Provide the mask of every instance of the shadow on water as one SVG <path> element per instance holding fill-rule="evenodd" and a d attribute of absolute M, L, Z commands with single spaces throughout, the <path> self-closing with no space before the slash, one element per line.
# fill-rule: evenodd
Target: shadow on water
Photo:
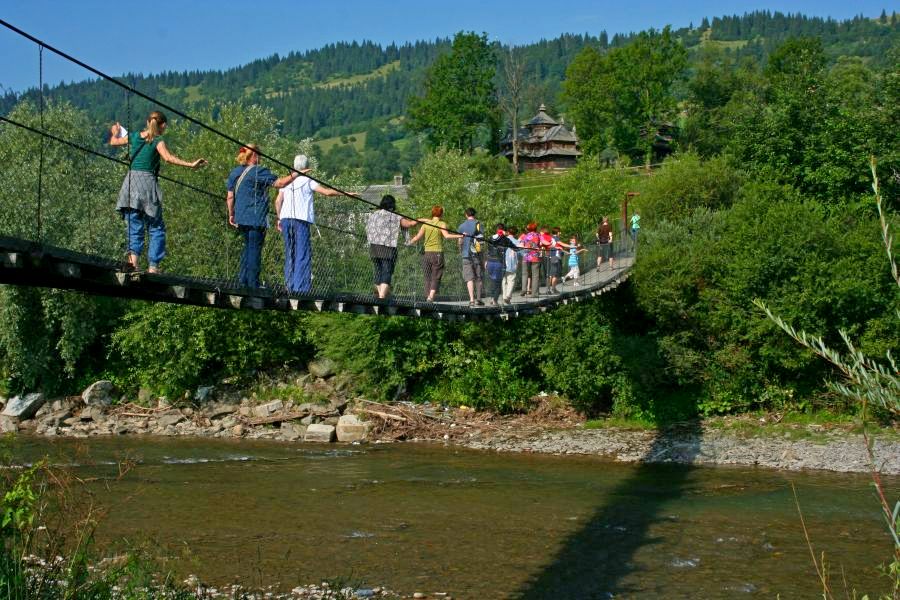
<path fill-rule="evenodd" d="M 623 578 L 635 570 L 634 556 L 639 549 L 656 544 L 661 540 L 650 536 L 650 529 L 656 523 L 666 520 L 665 506 L 671 501 L 678 498 L 687 490 L 689 477 L 693 469 L 690 465 L 660 465 L 641 462 L 632 476 L 605 493 L 609 500 L 596 509 L 582 528 L 568 538 L 550 564 L 530 579 L 514 597 L 524 600 L 577 599 L 611 598 L 618 595 L 639 592 L 623 585 Z M 701 437 L 700 423 L 695 421 L 676 427 L 661 429 L 644 459 L 663 459 L 666 453 L 677 453 L 680 461 L 689 462 L 698 454 Z"/>

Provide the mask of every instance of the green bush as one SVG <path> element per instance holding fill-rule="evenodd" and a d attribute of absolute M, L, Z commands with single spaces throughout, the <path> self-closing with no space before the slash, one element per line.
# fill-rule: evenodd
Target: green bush
<path fill-rule="evenodd" d="M 112 343 L 118 365 L 112 376 L 125 388 L 145 387 L 163 394 L 175 396 L 198 385 L 212 382 L 219 378 L 235 376 L 247 381 L 259 370 L 295 363 L 304 364 L 313 353 L 305 328 L 306 316 L 293 313 L 218 310 L 164 304 L 136 303 L 113 335 Z"/>
<path fill-rule="evenodd" d="M 827 337 L 840 327 L 872 347 L 898 347 L 897 322 L 884 317 L 898 304 L 888 271 L 884 270 L 876 225 L 850 212 L 831 217 L 819 203 L 800 199 L 792 189 L 775 185 L 747 184 L 741 190 L 733 207 L 713 213 L 701 208 L 679 221 L 662 221 L 647 230 L 633 279 L 638 303 L 654 321 L 662 353 L 681 386 L 698 385 L 702 390 L 700 411 L 709 414 L 785 405 L 782 396 L 770 393 L 774 389 L 793 390 L 799 400 L 820 392 L 827 369 L 809 353 L 776 333 L 776 326 L 752 308 L 753 299 L 761 299 L 794 325 Z"/>

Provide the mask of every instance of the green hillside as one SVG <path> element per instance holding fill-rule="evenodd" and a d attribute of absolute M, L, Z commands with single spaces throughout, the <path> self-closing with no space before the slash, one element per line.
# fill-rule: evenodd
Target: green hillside
<path fill-rule="evenodd" d="M 275 55 L 224 71 L 166 72 L 122 77 L 146 93 L 187 111 L 212 110 L 226 102 L 258 104 L 273 111 L 283 134 L 296 139 L 310 137 L 317 141 L 320 151 L 332 153 L 331 162 L 347 169 L 358 169 L 368 180 L 388 179 L 418 160 L 418 144 L 398 121 L 407 113 L 409 98 L 421 93 L 426 69 L 450 47 L 448 39 L 382 46 L 371 42 L 341 42 L 306 52 Z M 842 56 L 859 56 L 877 67 L 899 36 L 896 14 L 879 20 L 860 17 L 842 21 L 763 11 L 740 15 L 716 17 L 673 32 L 689 52 L 689 73 L 693 72 L 711 50 L 721 50 L 735 67 L 751 59 L 763 65 L 771 51 L 789 37 L 805 35 L 821 38 L 827 57 L 833 62 Z M 547 104 L 552 114 L 564 114 L 567 108 L 560 99 L 567 66 L 586 45 L 603 51 L 626 45 L 634 35 L 612 35 L 602 31 L 596 35 L 565 34 L 518 48 L 525 66 L 523 100 L 525 119 L 541 103 Z M 53 101 L 66 101 L 86 111 L 99 130 L 116 119 L 133 123 L 151 105 L 134 97 L 127 104 L 123 93 L 109 82 L 92 80 L 48 87 L 45 94 Z M 36 99 L 36 90 L 0 97 L 0 113 L 6 114 L 22 99 Z M 497 45 L 498 61 L 507 48 Z M 675 93 L 687 98 L 686 86 Z M 355 143 L 342 143 L 349 136 L 357 138 Z"/>

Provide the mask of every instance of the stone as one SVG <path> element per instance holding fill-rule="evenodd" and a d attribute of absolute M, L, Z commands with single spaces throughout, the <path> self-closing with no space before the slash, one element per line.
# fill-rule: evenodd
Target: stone
<path fill-rule="evenodd" d="M 72 410 L 76 407 L 76 403 L 66 397 L 61 399 L 57 399 L 49 403 L 50 412 L 58 412 L 62 410 Z"/>
<path fill-rule="evenodd" d="M 81 422 L 81 420 L 79 416 L 74 416 L 63 420 L 63 424 L 70 427 L 77 424 Z"/>
<path fill-rule="evenodd" d="M 329 408 L 333 411 L 340 413 L 342 413 L 346 408 L 349 402 L 345 399 L 340 399 L 336 398 L 330 400 L 329 404 Z"/>
<path fill-rule="evenodd" d="M 320 417 L 339 416 L 339 412 L 331 408 L 330 404 L 314 404 L 311 413 L 314 416 Z"/>
<path fill-rule="evenodd" d="M 260 405 L 253 408 L 253 415 L 260 418 L 266 418 L 277 412 L 282 410 L 284 406 L 283 402 L 280 400 L 276 400 Z"/>
<path fill-rule="evenodd" d="M 313 376 L 325 379 L 335 373 L 337 366 L 334 361 L 328 358 L 320 358 L 309 363 L 308 368 L 309 373 Z"/>
<path fill-rule="evenodd" d="M 172 412 L 164 414 L 158 418 L 157 422 L 159 427 L 168 429 L 166 428 L 172 427 L 177 424 L 185 420 L 185 416 L 180 412 Z"/>
<path fill-rule="evenodd" d="M 44 403 L 36 412 L 33 418 L 38 419 L 47 415 L 50 414 L 51 410 L 49 404 Z"/>
<path fill-rule="evenodd" d="M 45 399 L 43 393 L 33 393 L 22 396 L 15 396 L 8 401 L 2 413 L 3 416 L 14 417 L 23 421 L 32 418 L 44 403 Z"/>
<path fill-rule="evenodd" d="M 293 422 L 282 422 L 280 429 L 281 437 L 288 441 L 295 441 L 301 439 L 306 432 L 307 427 Z"/>
<path fill-rule="evenodd" d="M 313 415 L 309 415 L 305 417 L 303 417 L 300 421 L 300 423 L 307 426 L 313 424 L 315 421 L 315 417 L 311 416 Z"/>
<path fill-rule="evenodd" d="M 248 406 L 241 406 L 239 410 L 239 414 L 242 416 L 247 417 L 252 416 L 253 412 L 252 408 Z"/>
<path fill-rule="evenodd" d="M 98 406 L 85 406 L 80 413 L 79 417 L 81 421 L 91 421 L 98 422 L 103 420 L 104 416 L 102 409 Z"/>
<path fill-rule="evenodd" d="M 313 424 L 308 426 L 303 438 L 305 442 L 329 443 L 332 442 L 335 436 L 335 427 L 330 425 L 318 424 Z"/>
<path fill-rule="evenodd" d="M 24 431 L 28 432 L 36 430 L 37 425 L 36 421 L 32 420 L 26 420 L 18 422 L 18 427 L 19 431 Z"/>
<path fill-rule="evenodd" d="M 113 394 L 115 389 L 113 383 L 107 380 L 100 380 L 90 385 L 82 394 L 82 399 L 87 406 L 98 406 L 105 407 L 111 405 L 114 399 Z"/>
<path fill-rule="evenodd" d="M 161 397 L 157 399 L 157 408 L 160 409 L 167 409 L 171 407 L 171 406 L 167 398 L 168 397 Z"/>
<path fill-rule="evenodd" d="M 235 425 L 232 429 L 231 432 L 234 437 L 239 437 L 243 436 L 244 432 L 244 426 L 241 424 L 237 424 L 239 425 Z"/>
<path fill-rule="evenodd" d="M 0 416 L 0 434 L 14 433 L 18 430 L 18 426 L 19 422 L 18 418 L 6 416 Z"/>
<path fill-rule="evenodd" d="M 40 425 L 47 428 L 57 428 L 64 422 L 69 419 L 72 415 L 71 411 L 67 409 L 63 409 L 63 410 L 51 413 L 40 418 Z"/>
<path fill-rule="evenodd" d="M 194 395 L 194 400 L 201 403 L 205 403 L 211 400 L 214 394 L 215 390 L 215 386 L 202 386 L 197 388 Z"/>
<path fill-rule="evenodd" d="M 237 408 L 232 405 L 219 405 L 213 407 L 207 411 L 207 415 L 209 419 L 214 420 L 222 418 L 237 412 Z"/>
<path fill-rule="evenodd" d="M 323 424 L 335 426 L 337 425 L 339 421 L 339 417 L 335 416 L 331 416 L 323 419 L 321 421 Z"/>
<path fill-rule="evenodd" d="M 340 418 L 336 427 L 336 434 L 338 442 L 352 442 L 363 441 L 367 439 L 369 424 L 365 422 L 360 421 L 356 415 L 343 415 Z"/>
<path fill-rule="evenodd" d="M 353 381 L 353 377 L 350 374 L 344 373 L 336 376 L 332 382 L 332 385 L 335 391 L 339 392 L 343 392 L 349 388 L 350 388 Z"/>

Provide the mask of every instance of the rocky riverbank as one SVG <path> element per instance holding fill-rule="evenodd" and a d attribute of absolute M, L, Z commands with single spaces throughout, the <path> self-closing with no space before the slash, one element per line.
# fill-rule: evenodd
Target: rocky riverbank
<path fill-rule="evenodd" d="M 182 398 L 176 407 L 165 398 L 153 398 L 143 391 L 137 402 L 117 395 L 112 382 L 99 381 L 87 388 L 81 396 L 51 399 L 35 394 L 8 399 L 0 416 L 0 432 L 52 436 L 140 435 L 264 439 L 295 443 L 380 443 L 400 441 L 433 441 L 481 450 L 596 456 L 623 462 L 754 465 L 787 470 L 814 469 L 847 472 L 868 472 L 870 467 L 863 437 L 845 428 L 810 425 L 776 429 L 758 425 L 751 432 L 730 430 L 717 423 L 699 423 L 656 430 L 633 430 L 613 427 L 585 428 L 585 421 L 559 401 L 539 400 L 531 414 L 504 416 L 459 408 L 403 402 L 384 404 L 354 396 L 349 378 L 335 374 L 332 362 L 314 361 L 306 372 L 273 384 L 262 396 L 231 387 L 227 382 L 217 387 L 198 388 L 192 398 Z M 873 444 L 880 471 L 886 474 L 900 474 L 900 436 L 877 435 Z"/>

